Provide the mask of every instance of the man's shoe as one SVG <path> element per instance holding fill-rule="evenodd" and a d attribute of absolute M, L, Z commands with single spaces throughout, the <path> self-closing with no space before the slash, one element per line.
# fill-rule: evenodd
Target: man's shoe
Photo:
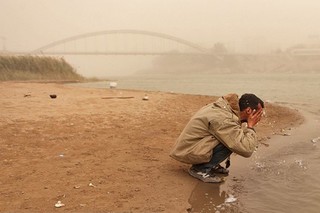
<path fill-rule="evenodd" d="M 217 176 L 212 173 L 207 173 L 198 171 L 192 167 L 188 171 L 190 175 L 204 182 L 209 183 L 219 183 L 223 182 L 223 178 L 222 180 L 221 178 Z"/>
<path fill-rule="evenodd" d="M 221 166 L 222 165 L 218 165 L 210 171 L 212 172 L 210 173 L 219 174 L 228 175 L 229 174 L 229 170 L 228 169 Z"/>

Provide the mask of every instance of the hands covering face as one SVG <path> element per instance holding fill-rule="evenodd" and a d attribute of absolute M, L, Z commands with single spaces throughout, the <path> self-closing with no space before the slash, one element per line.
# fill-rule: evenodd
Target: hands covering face
<path fill-rule="evenodd" d="M 254 110 L 256 109 L 250 111 L 249 113 L 247 121 L 247 125 L 249 128 L 253 128 L 261 119 L 264 113 L 263 109 L 260 105 L 260 103 L 257 110 Z"/>

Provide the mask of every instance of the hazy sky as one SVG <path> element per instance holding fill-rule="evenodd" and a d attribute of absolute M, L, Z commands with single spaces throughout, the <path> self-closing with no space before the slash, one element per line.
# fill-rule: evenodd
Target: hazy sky
<path fill-rule="evenodd" d="M 240 44 L 249 41 L 255 40 L 263 44 L 264 48 L 279 47 L 283 49 L 293 44 L 307 42 L 310 35 L 320 35 L 320 0 L 0 0 L 0 51 L 5 47 L 8 51 L 31 51 L 55 41 L 85 33 L 110 30 L 129 29 L 152 31 L 167 34 L 184 39 L 209 48 L 219 41 L 234 46 L 237 52 Z M 83 60 L 78 57 L 65 56 L 68 60 L 81 74 L 94 76 L 112 73 L 122 74 L 130 70 L 142 69 L 146 67 L 145 62 L 150 64 L 152 59 L 145 57 L 87 57 Z"/>
<path fill-rule="evenodd" d="M 26 51 L 36 49 L 51 42 L 72 36 L 89 32 L 120 29 L 134 29 L 152 31 L 169 34 L 178 37 L 209 47 L 218 42 L 235 42 L 256 37 L 264 37 L 268 42 L 286 45 L 305 41 L 309 35 L 320 35 L 320 0 L 314 0 L 0 0 L 0 43 L 6 41 L 6 49 L 11 50 L 21 50 Z"/>

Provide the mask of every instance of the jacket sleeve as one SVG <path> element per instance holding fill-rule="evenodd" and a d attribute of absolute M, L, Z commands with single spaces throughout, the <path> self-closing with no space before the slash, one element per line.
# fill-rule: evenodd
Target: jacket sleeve
<path fill-rule="evenodd" d="M 226 146 L 232 151 L 244 157 L 250 157 L 255 150 L 257 146 L 257 137 L 255 132 L 253 129 L 245 128 L 243 129 L 239 123 L 232 118 L 227 118 L 221 122 L 211 121 L 209 130 L 214 136 L 218 140 Z"/>

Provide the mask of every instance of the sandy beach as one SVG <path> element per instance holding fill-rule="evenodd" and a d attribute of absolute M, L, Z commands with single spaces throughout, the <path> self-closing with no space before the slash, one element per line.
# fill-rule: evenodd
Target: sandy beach
<path fill-rule="evenodd" d="M 187 174 L 189 166 L 178 162 L 168 157 L 171 147 L 190 118 L 199 108 L 214 101 L 218 97 L 195 95 L 110 89 L 96 89 L 72 87 L 61 84 L 49 83 L 3 82 L 0 86 L 1 130 L 0 134 L 1 162 L 0 191 L 0 212 L 164 212 L 185 212 L 192 207 L 189 202 L 193 189 L 200 182 Z M 285 131 L 303 123 L 304 119 L 298 111 L 266 102 L 266 116 L 256 128 L 261 144 L 260 149 L 268 149 L 273 135 L 285 135 Z M 238 156 L 234 156 L 230 174 L 226 179 L 229 184 L 225 187 L 232 187 L 232 183 L 239 179 L 237 163 Z M 66 205 L 56 209 L 55 205 L 59 201 Z M 50 98 L 51 93 L 57 95 L 55 99 Z M 150 100 L 141 100 L 147 94 Z"/>

